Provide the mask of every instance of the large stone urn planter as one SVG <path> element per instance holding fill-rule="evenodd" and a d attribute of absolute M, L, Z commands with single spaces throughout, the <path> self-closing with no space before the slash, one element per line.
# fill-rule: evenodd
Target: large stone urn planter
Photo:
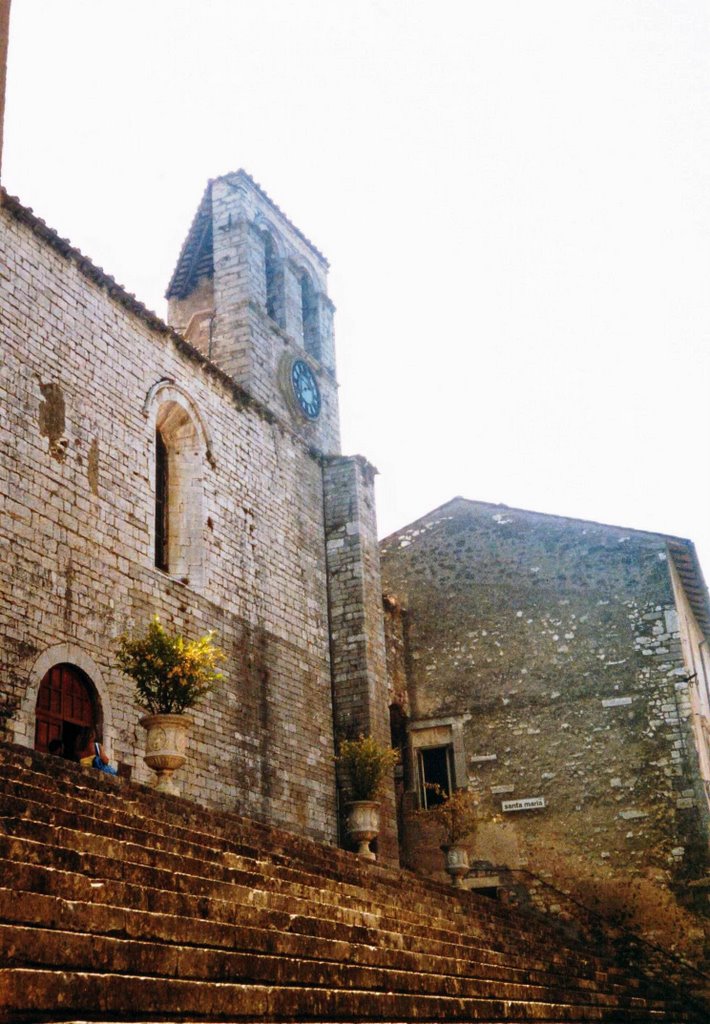
<path fill-rule="evenodd" d="M 193 720 L 182 714 L 155 714 L 144 716 L 139 722 L 147 731 L 146 744 L 145 763 L 158 775 L 153 787 L 158 791 L 175 795 L 179 793 L 172 777 L 173 773 L 185 763 L 186 753 L 187 734 Z"/>
<path fill-rule="evenodd" d="M 358 845 L 357 853 L 361 858 L 372 861 L 376 861 L 376 855 L 369 847 L 369 843 L 379 834 L 380 818 L 380 805 L 378 801 L 364 800 L 350 802 L 347 806 L 347 829 L 349 838 Z"/>
<path fill-rule="evenodd" d="M 463 880 L 470 871 L 469 847 L 460 843 L 455 842 L 441 847 L 446 857 L 446 870 L 452 880 L 452 886 L 459 888 L 463 888 Z"/>

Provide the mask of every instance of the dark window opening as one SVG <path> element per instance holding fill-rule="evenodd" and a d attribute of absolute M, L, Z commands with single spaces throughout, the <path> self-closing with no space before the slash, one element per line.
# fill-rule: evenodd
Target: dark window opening
<path fill-rule="evenodd" d="M 498 886 L 486 886 L 478 887 L 474 886 L 471 891 L 475 892 L 477 894 L 494 900 L 498 900 L 499 893 Z"/>
<path fill-rule="evenodd" d="M 452 753 L 450 745 L 441 747 L 426 748 L 418 750 L 420 783 L 420 796 L 421 806 L 427 809 L 442 803 L 453 791 Z"/>
<path fill-rule="evenodd" d="M 269 316 L 283 328 L 283 303 L 282 296 L 283 290 L 281 270 L 277 252 L 270 234 L 264 234 L 264 254 L 265 260 L 264 264 L 266 297 L 266 309 Z"/>
<path fill-rule="evenodd" d="M 320 335 L 319 330 L 317 297 L 311 282 L 307 274 L 303 274 L 301 278 L 301 294 L 303 341 L 304 348 L 307 353 L 317 359 L 321 359 Z"/>
<path fill-rule="evenodd" d="M 155 566 L 164 571 L 168 571 L 169 512 L 168 450 L 160 431 L 156 430 L 156 451 L 155 526 Z"/>

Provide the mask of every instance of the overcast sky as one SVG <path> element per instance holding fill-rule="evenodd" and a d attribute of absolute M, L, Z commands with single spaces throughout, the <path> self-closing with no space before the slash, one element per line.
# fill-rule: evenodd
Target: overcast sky
<path fill-rule="evenodd" d="M 456 495 L 693 538 L 710 575 L 710 476 L 708 462 L 710 219 L 710 6 L 706 0 L 485 0 L 54 0 L 13 0 L 3 179 L 5 187 L 162 316 L 164 290 L 207 179 L 244 166 L 330 260 L 345 452 L 365 454 L 380 470 L 377 507 L 383 536 Z"/>

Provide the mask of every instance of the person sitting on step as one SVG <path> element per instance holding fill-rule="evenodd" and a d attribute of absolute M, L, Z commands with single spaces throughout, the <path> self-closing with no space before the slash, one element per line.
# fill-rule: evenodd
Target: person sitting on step
<path fill-rule="evenodd" d="M 118 771 L 109 764 L 109 758 L 100 742 L 96 739 L 96 730 L 92 727 L 82 727 L 77 736 L 75 746 L 75 758 L 84 767 L 93 767 L 106 773 L 115 775 Z"/>

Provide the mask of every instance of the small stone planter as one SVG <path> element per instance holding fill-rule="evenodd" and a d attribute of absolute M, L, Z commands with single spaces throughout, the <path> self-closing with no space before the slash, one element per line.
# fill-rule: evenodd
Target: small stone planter
<path fill-rule="evenodd" d="M 140 720 L 140 725 L 144 727 L 147 733 L 144 759 L 149 768 L 158 774 L 153 788 L 161 792 L 177 795 L 178 789 L 172 779 L 172 774 L 186 762 L 186 753 L 187 734 L 193 720 L 183 714 L 157 714 L 145 716 Z"/>
<path fill-rule="evenodd" d="M 376 855 L 369 847 L 369 843 L 379 834 L 380 820 L 380 804 L 375 801 L 366 801 L 362 800 L 350 802 L 347 806 L 347 828 L 349 838 L 358 845 L 357 855 L 365 860 L 376 861 Z"/>
<path fill-rule="evenodd" d="M 468 874 L 470 870 L 469 849 L 466 845 L 457 842 L 441 847 L 446 857 L 446 870 L 452 880 L 452 885 L 457 888 L 463 888 L 463 880 Z"/>

